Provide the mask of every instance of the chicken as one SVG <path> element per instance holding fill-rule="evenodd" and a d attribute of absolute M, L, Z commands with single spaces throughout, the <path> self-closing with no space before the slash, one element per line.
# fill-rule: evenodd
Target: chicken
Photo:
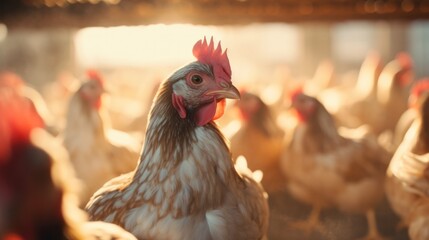
<path fill-rule="evenodd" d="M 50 111 L 44 99 L 38 91 L 27 84 L 24 81 L 20 76 L 12 72 L 5 71 L 0 73 L 0 85 L 3 87 L 8 87 L 12 89 L 22 96 L 28 99 L 34 107 L 38 114 L 43 120 L 45 129 L 53 135 L 57 135 L 59 132 L 59 126 L 57 126 L 55 117 L 53 115 Z"/>
<path fill-rule="evenodd" d="M 378 145 L 376 140 L 371 138 L 353 139 L 341 136 L 338 132 L 332 116 L 318 100 L 298 91 L 292 94 L 292 105 L 300 122 L 295 129 L 293 137 L 286 149 L 281 161 L 282 169 L 287 178 L 288 188 L 291 194 L 297 199 L 313 206 L 313 210 L 307 222 L 294 224 L 307 230 L 317 229 L 323 232 L 323 227 L 319 222 L 319 214 L 322 209 L 330 207 L 335 207 L 346 213 L 366 213 L 369 226 L 368 238 L 376 239 L 379 235 L 375 222 L 375 214 L 373 210 L 375 206 L 383 197 L 383 185 L 384 177 L 390 156 L 388 152 Z"/>
<path fill-rule="evenodd" d="M 422 94 L 429 90 L 429 78 L 424 78 L 417 81 L 412 87 L 408 100 L 408 108 L 401 116 L 396 125 L 392 142 L 392 149 L 396 150 L 403 140 L 405 135 L 412 123 L 418 115 L 418 107 L 417 109 L 418 104 L 417 103 L 420 96 Z"/>
<path fill-rule="evenodd" d="M 47 146 L 52 136 L 42 129 L 36 129 L 43 126 L 41 119 L 29 101 L 10 89 L 0 88 L 0 140 L 0 239 L 10 240 L 15 239 L 37 240 L 42 239 L 57 239 L 80 240 L 112 239 L 136 240 L 136 238 L 118 226 L 111 224 L 99 222 L 87 222 L 85 213 L 77 208 L 76 199 L 73 192 L 74 178 L 67 168 L 67 159 L 56 159 L 37 143 Z M 64 148 L 61 155 L 61 145 L 55 146 L 50 146 L 56 152 L 55 157 L 66 155 Z"/>
<path fill-rule="evenodd" d="M 117 131 L 110 131 L 106 125 L 105 117 L 102 107 L 103 81 L 99 75 L 93 71 L 88 71 L 89 80 L 83 83 L 79 89 L 71 98 L 67 115 L 66 125 L 63 137 L 64 145 L 69 153 L 71 161 L 75 169 L 76 175 L 83 183 L 82 190 L 80 194 L 81 204 L 83 208 L 87 202 L 95 191 L 101 187 L 104 183 L 112 178 L 131 171 L 135 169 L 139 155 L 139 145 L 138 141 L 133 141 L 132 137 L 128 136 L 124 133 Z"/>
<path fill-rule="evenodd" d="M 193 48 L 193 54 L 197 60 L 179 69 L 162 83 L 152 106 L 142 154 L 136 171 L 113 179 L 105 184 L 91 199 L 86 208 L 92 220 L 99 220 L 115 223 L 123 227 L 140 239 L 262 239 L 266 233 L 268 225 L 268 205 L 263 189 L 252 177 L 245 173 L 241 175 L 235 170 L 226 141 L 213 120 L 219 118 L 223 113 L 226 98 L 236 99 L 240 97 L 238 90 L 232 85 L 230 64 L 226 52 L 222 53 L 220 44 L 214 49 L 213 37 L 208 45 L 205 38 L 196 43 Z"/>
<path fill-rule="evenodd" d="M 332 71 L 316 71 L 317 75 L 316 75 L 309 81 L 305 82 L 302 87 L 306 93 L 317 97 L 325 106 L 331 113 L 336 114 L 344 104 L 348 104 L 352 98 L 350 98 L 350 94 L 355 94 L 357 87 L 356 79 L 355 74 L 349 74 L 344 76 L 340 78 L 335 76 L 335 84 L 332 78 L 334 78 L 334 67 L 332 66 Z M 332 79 L 328 84 L 324 84 L 325 88 L 321 84 L 319 79 L 324 79 L 322 78 Z M 290 95 L 286 95 L 286 99 L 289 100 L 288 97 Z M 313 83 L 317 86 L 312 86 Z M 314 81 L 318 81 L 320 82 L 313 82 Z M 325 77 L 321 76 L 326 75 Z M 295 87 L 291 89 L 295 89 Z"/>
<path fill-rule="evenodd" d="M 333 86 L 333 85 L 335 77 L 335 71 L 334 66 L 331 60 L 327 59 L 320 62 L 317 67 L 313 77 L 305 82 L 304 87 L 305 91 L 313 95 L 317 95 L 318 93 L 322 92 L 328 88 L 334 87 Z"/>
<path fill-rule="evenodd" d="M 401 217 L 402 221 L 402 225 L 409 227 L 409 235 L 412 240 L 421 240 L 429 238 L 429 234 L 428 230 L 429 226 L 429 179 L 428 175 L 429 163 L 429 136 L 428 125 L 429 121 L 428 117 L 429 109 L 429 90 L 427 88 L 419 94 L 415 107 L 417 111 L 417 115 L 406 134 L 402 142 L 396 151 L 387 170 L 386 187 L 386 191 L 389 202 L 395 213 Z M 427 84 L 427 82 L 421 82 L 421 84 Z"/>
<path fill-rule="evenodd" d="M 234 160 L 242 154 L 247 160 L 250 170 L 261 170 L 264 174 L 262 181 L 264 188 L 268 193 L 283 189 L 285 180 L 279 168 L 280 158 L 283 146 L 283 142 L 284 132 L 277 125 L 276 121 L 269 108 L 258 96 L 248 92 L 241 92 L 241 100 L 235 103 L 240 113 L 241 127 L 231 138 L 231 151 Z"/>
<path fill-rule="evenodd" d="M 387 131 L 393 132 L 398 121 L 401 116 L 408 107 L 409 88 L 411 83 L 413 82 L 413 63 L 411 58 L 407 53 L 403 52 L 398 54 L 395 58 L 384 67 L 379 78 L 377 88 L 377 100 L 383 110 L 383 114 L 388 118 L 383 118 L 383 121 L 379 121 L 379 125 L 373 127 L 377 134 Z"/>
<path fill-rule="evenodd" d="M 343 126 L 349 128 L 357 128 L 366 125 L 369 127 L 371 132 L 378 134 L 374 131 L 373 126 L 379 126 L 379 121 L 383 120 L 379 114 L 381 107 L 377 101 L 377 88 L 378 78 L 382 68 L 381 57 L 376 53 L 369 53 L 362 64 L 355 87 L 352 91 L 348 91 L 345 93 L 346 97 L 337 111 L 333 112 L 332 113 L 337 121 L 339 126 Z"/>

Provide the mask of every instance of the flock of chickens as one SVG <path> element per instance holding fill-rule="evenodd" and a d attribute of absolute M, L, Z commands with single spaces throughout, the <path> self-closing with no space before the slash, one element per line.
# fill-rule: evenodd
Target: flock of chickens
<path fill-rule="evenodd" d="M 111 128 L 103 97 L 106 90 L 103 77 L 94 70 L 88 71 L 87 78 L 69 99 L 64 128 L 59 129 L 51 118 L 41 96 L 13 73 L 5 72 L 0 75 L 0 240 L 57 239 L 269 239 L 270 215 L 275 210 L 269 199 L 283 190 L 312 209 L 306 219 L 292 219 L 287 225 L 305 233 L 317 232 L 328 235 L 329 229 L 319 220 L 323 211 L 334 208 L 345 214 L 361 214 L 366 217 L 368 234 L 364 239 L 384 239 L 378 228 L 375 208 L 387 197 L 389 206 L 401 220 L 401 227 L 407 228 L 411 240 L 429 240 L 429 83 L 429 79 L 413 80 L 413 60 L 405 53 L 401 53 L 384 66 L 378 54 L 368 54 L 354 83 L 334 84 L 326 74 L 301 83 L 285 83 L 284 98 L 272 105 L 266 105 L 256 93 L 237 90 L 232 81 L 232 73 L 227 54 L 219 45 L 205 39 L 196 43 L 192 51 L 197 60 L 177 70 L 158 86 L 150 111 L 140 116 L 142 136 L 137 139 L 126 133 Z M 227 130 L 214 122 L 226 112 L 238 110 L 240 124 L 226 138 L 222 132 Z M 231 109 L 227 108 L 225 99 L 236 99 Z M 226 113 L 227 122 L 232 117 Z M 286 233 L 281 239 L 289 239 Z"/>

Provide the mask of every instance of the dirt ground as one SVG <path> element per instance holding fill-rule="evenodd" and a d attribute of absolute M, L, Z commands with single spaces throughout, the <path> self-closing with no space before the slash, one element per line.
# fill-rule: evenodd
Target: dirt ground
<path fill-rule="evenodd" d="M 321 221 L 326 230 L 325 233 L 313 232 L 309 234 L 290 226 L 290 222 L 306 219 L 311 210 L 310 206 L 301 203 L 292 198 L 285 190 L 281 192 L 271 193 L 269 198 L 270 210 L 270 223 L 268 236 L 270 240 L 353 240 L 365 237 L 367 229 L 366 219 L 364 215 L 348 215 L 340 212 L 335 209 L 327 209 L 322 212 Z M 399 222 L 399 218 L 394 214 L 386 200 L 383 200 L 376 209 L 376 216 L 379 230 L 383 236 L 391 240 L 409 240 L 407 233 L 407 229 L 395 230 Z"/>

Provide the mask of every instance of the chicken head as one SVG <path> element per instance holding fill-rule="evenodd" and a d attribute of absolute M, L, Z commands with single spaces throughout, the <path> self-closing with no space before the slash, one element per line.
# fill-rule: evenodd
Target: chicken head
<path fill-rule="evenodd" d="M 173 83 L 173 89 L 172 102 L 174 107 L 182 119 L 189 118 L 193 119 L 197 125 L 201 126 L 222 116 L 224 110 L 226 98 L 239 99 L 240 97 L 239 91 L 232 85 L 231 78 L 231 70 L 229 66 L 229 61 L 226 52 L 222 53 L 220 42 L 216 50 L 213 46 L 213 38 L 208 46 L 205 38 L 203 42 L 201 40 L 196 43 L 193 50 L 194 55 L 197 59 L 197 61 L 189 64 L 175 72 L 170 78 Z"/>
<path fill-rule="evenodd" d="M 97 109 L 101 108 L 102 98 L 102 94 L 105 92 L 103 79 L 101 77 L 97 72 L 90 70 L 87 73 L 88 81 L 83 84 L 79 90 L 80 96 L 91 106 Z"/>
<path fill-rule="evenodd" d="M 310 96 L 306 95 L 301 91 L 297 90 L 299 91 L 294 92 L 291 97 L 292 105 L 292 106 L 296 111 L 298 118 L 301 121 L 305 121 L 310 117 L 311 117 L 314 112 L 316 108 L 316 102 L 314 98 Z"/>

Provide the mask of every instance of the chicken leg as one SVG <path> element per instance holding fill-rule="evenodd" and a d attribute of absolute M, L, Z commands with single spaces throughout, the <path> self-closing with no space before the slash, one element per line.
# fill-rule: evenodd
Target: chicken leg
<path fill-rule="evenodd" d="M 368 232 L 366 236 L 362 238 L 358 239 L 361 240 L 387 240 L 388 238 L 382 236 L 378 230 L 376 218 L 374 209 L 373 209 L 366 211 L 366 215 L 368 226 Z"/>
<path fill-rule="evenodd" d="M 321 223 L 319 218 L 320 216 L 321 211 L 321 207 L 318 205 L 314 205 L 307 219 L 302 221 L 296 221 L 291 223 L 291 226 L 295 228 L 303 231 L 307 234 L 310 234 L 311 232 L 316 230 L 320 232 L 320 233 L 324 233 L 325 231 L 325 227 Z"/>

